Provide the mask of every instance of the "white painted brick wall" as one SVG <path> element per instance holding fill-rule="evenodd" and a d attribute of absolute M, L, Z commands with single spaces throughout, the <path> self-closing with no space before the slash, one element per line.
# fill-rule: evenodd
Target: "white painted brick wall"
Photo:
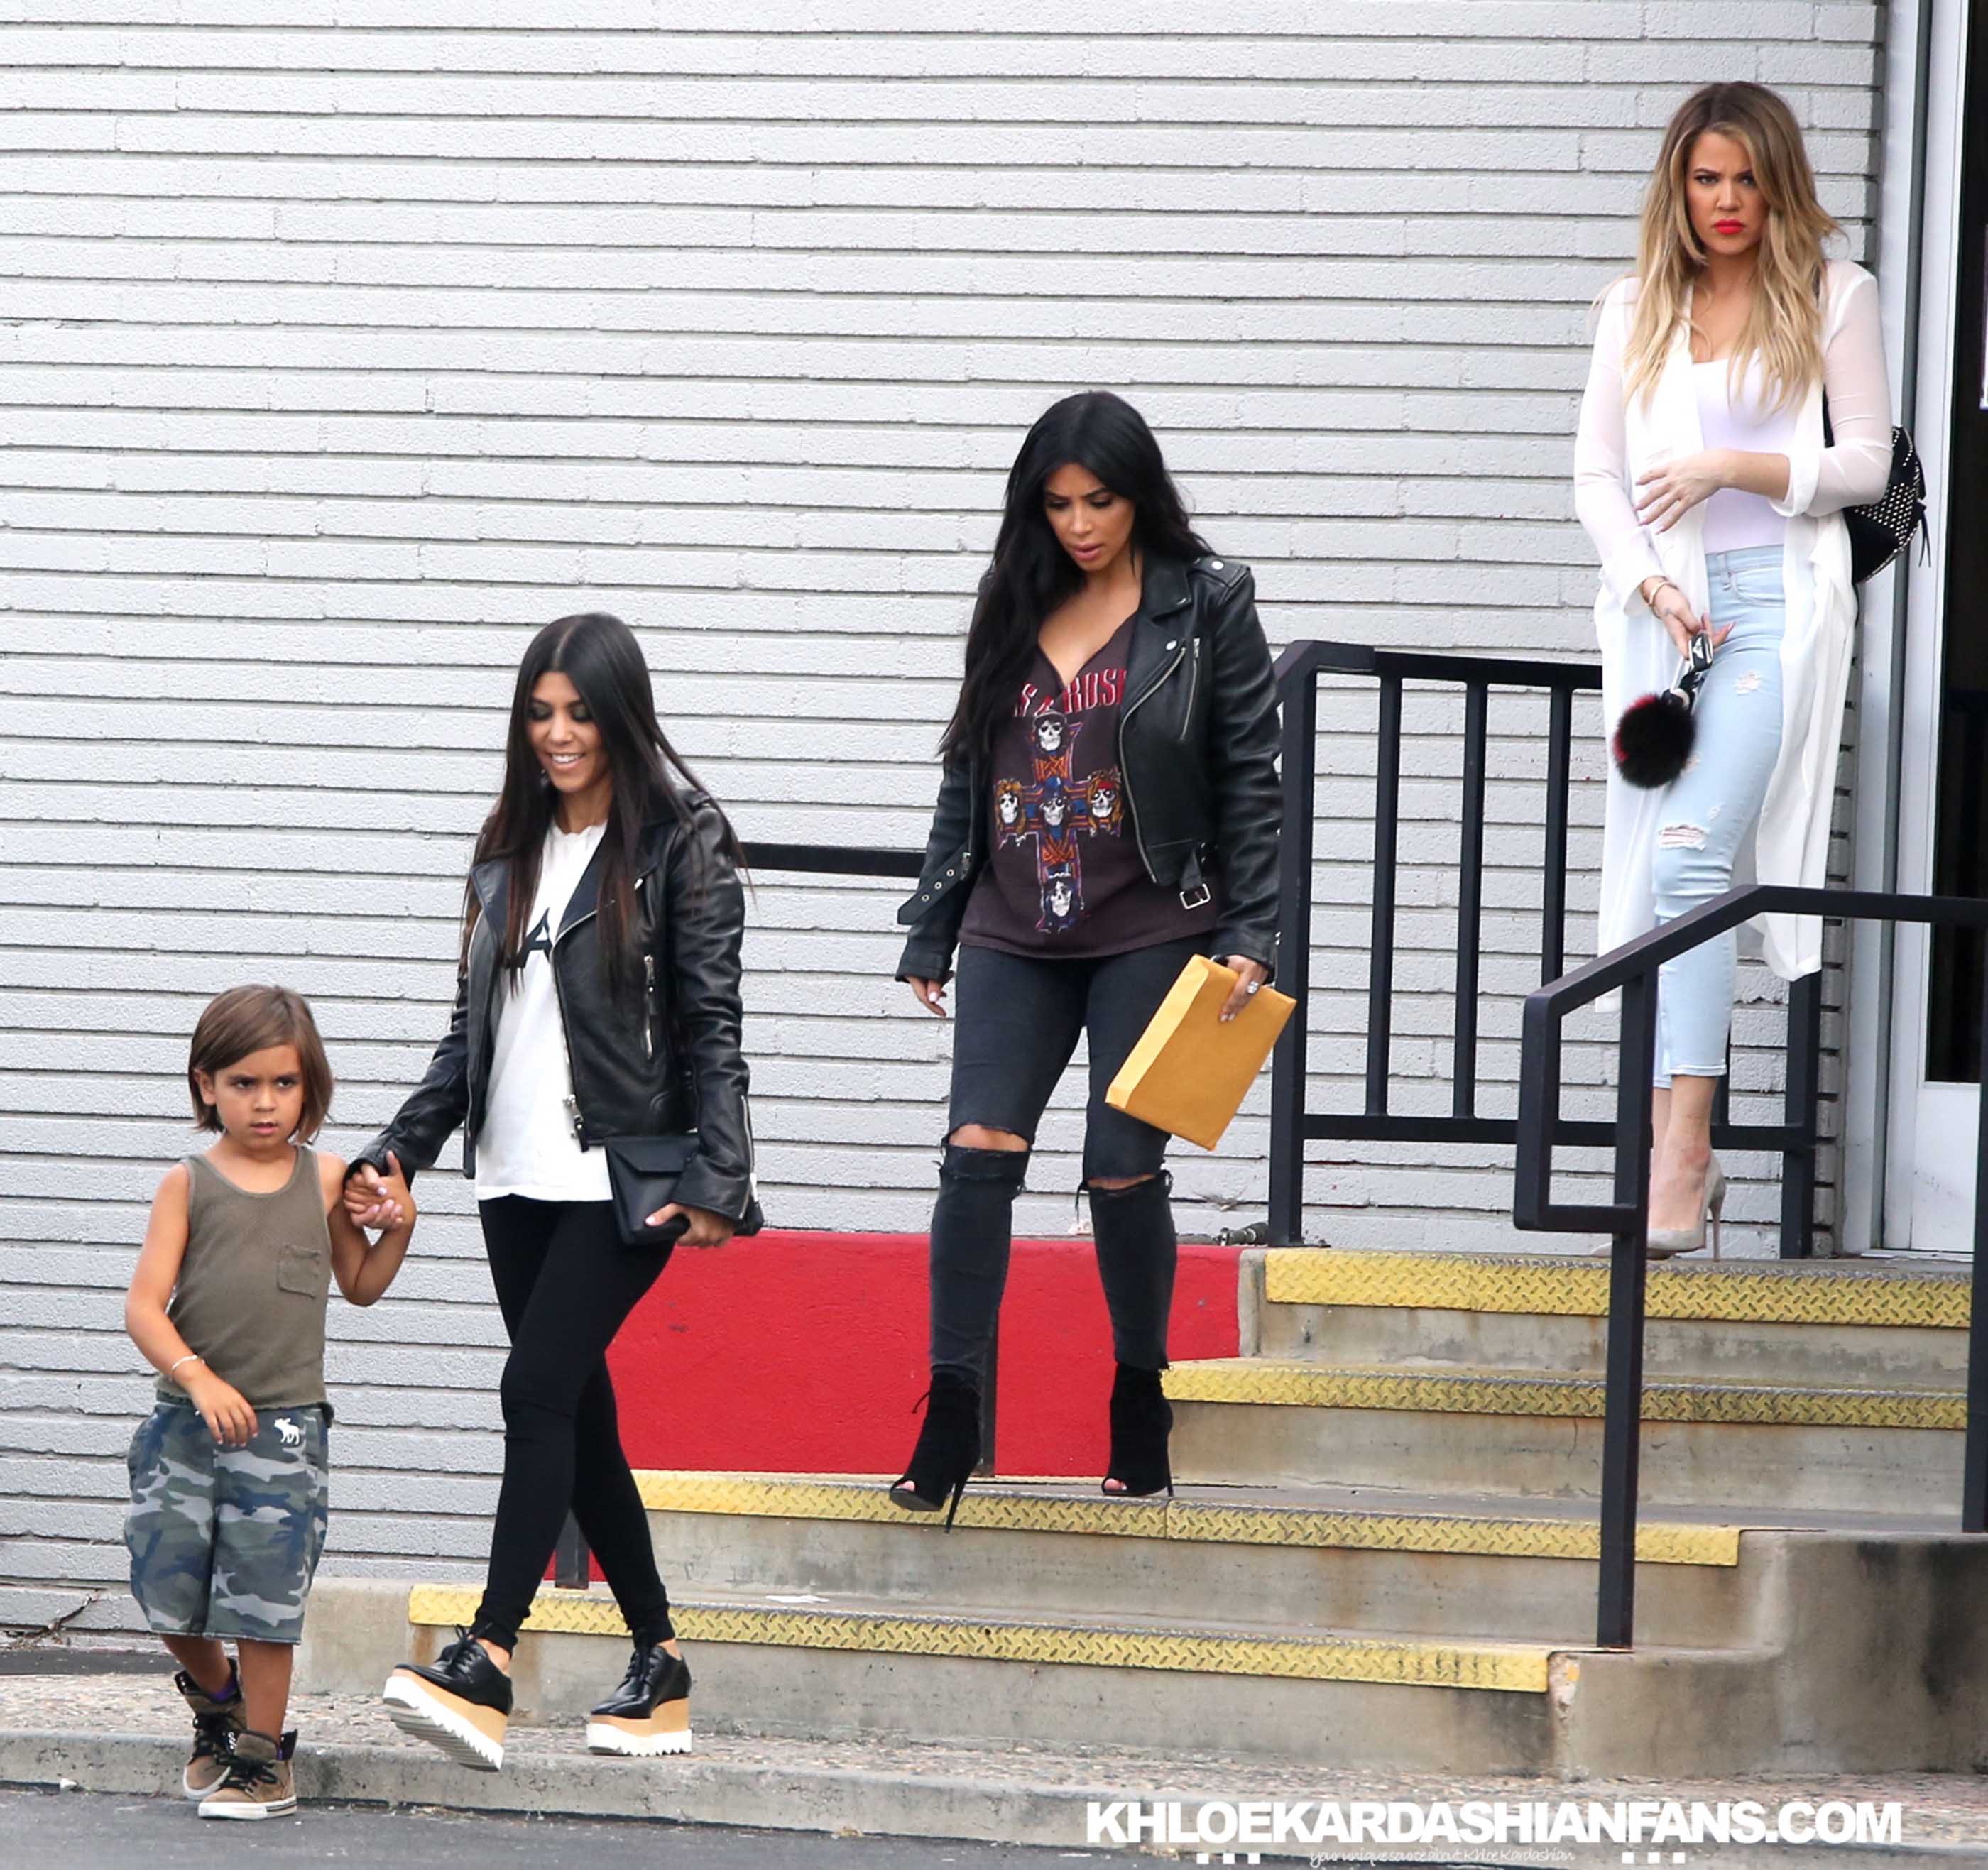
<path fill-rule="evenodd" d="M 155 1178 L 188 1142 L 180 1075 L 193 1016 L 221 986 L 274 975 L 313 996 L 342 1075 L 334 1148 L 380 1121 L 417 1075 L 445 1016 L 462 866 L 492 786 L 510 668 L 532 628 L 566 610 L 610 607 L 641 627 L 672 730 L 752 836 L 914 845 L 921 837 L 969 593 L 1019 431 L 1055 394 L 1088 384 L 1126 388 L 1159 428 L 1209 536 L 1255 566 L 1272 637 L 1584 655 L 1594 575 L 1567 488 L 1587 302 L 1625 262 L 1656 128 L 1692 83 L 1744 75 L 1784 86 L 1809 126 L 1827 199 L 1866 251 L 1880 9 L 1872 5 L 1544 0 L 1153 5 L 1120 19 L 996 5 L 970 27 L 919 33 L 884 0 L 773 0 L 750 10 L 691 0 L 0 0 L 0 1572 L 18 1617 L 50 1615 L 120 1580 L 121 1448 L 145 1391 L 119 1300 Z M 766 878 L 756 900 L 749 1001 L 768 1209 L 783 1222 L 917 1228 L 928 1212 L 948 1038 L 892 982 L 894 888 Z M 338 1564 L 458 1570 L 481 1550 L 493 1487 L 498 1327 L 462 1184 L 432 1175 L 418 1252 L 387 1305 L 333 1314 L 341 1419 Z M 1405 1109 L 1446 1104 L 1456 704 L 1411 696 L 1396 1058 Z M 1324 697 L 1316 1097 L 1357 1096 L 1371 700 Z M 1341 1241 L 1506 1239 L 1502 1152 L 1344 1148 L 1311 1175 L 1314 1226 Z M 1533 932 L 1540 708 L 1521 699 L 1494 712 L 1483 1107 L 1508 1109 Z M 1259 1095 L 1219 1157 L 1179 1164 L 1191 1225 L 1261 1216 L 1265 1124 Z M 1067 1098 L 1046 1126 L 1027 1223 L 1067 1226 L 1078 1125 Z M 1774 1082 L 1776 1015 L 1746 1009 L 1743 1082 Z M 1587 746 L 1574 854 L 1595 858 L 1598 752 Z M 1601 1084 L 1606 1056 L 1572 1048 L 1575 1077 Z"/>

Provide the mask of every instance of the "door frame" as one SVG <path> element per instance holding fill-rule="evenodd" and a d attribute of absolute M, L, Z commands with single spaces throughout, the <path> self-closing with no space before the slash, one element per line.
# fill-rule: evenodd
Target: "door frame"
<path fill-rule="evenodd" d="M 1929 893 L 1932 882 L 1949 505 L 1947 468 L 1955 382 L 1961 173 L 1969 8 L 1966 0 L 1933 0 L 1927 27 L 1932 43 L 1926 90 L 1922 245 L 1919 257 L 1917 393 L 1908 418 L 1926 472 L 1932 555 L 1908 574 L 1901 692 L 1888 696 L 1895 610 L 1874 584 L 1867 597 L 1861 654 L 1866 710 L 1860 738 L 1860 771 L 1868 773 L 1893 731 L 1898 735 L 1895 888 L 1910 893 Z M 1927 1082 L 1925 1035 L 1930 940 L 1923 926 L 1898 928 L 1890 984 L 1890 1111 L 1882 1164 L 1868 1145 L 1847 1150 L 1846 1248 L 1877 1243 L 1890 1249 L 1965 1251 L 1971 1213 L 1978 1087 Z M 1909 213 L 1896 214 L 1888 186 L 1878 276 L 1889 330 L 1902 333 L 1907 302 Z M 1868 837 L 1868 811 L 1887 808 L 1886 785 L 1859 786 L 1858 880 L 1878 878 L 1885 861 L 1884 824 Z M 1875 1022 L 1878 968 L 1866 965 L 1856 979 L 1867 1023 Z M 1876 1125 L 1857 1125 L 1854 1099 L 1849 1135 L 1875 1135 Z M 1878 945 L 1868 938 L 1857 945 L 1860 959 Z M 1882 1175 L 1882 1206 L 1873 1183 Z"/>

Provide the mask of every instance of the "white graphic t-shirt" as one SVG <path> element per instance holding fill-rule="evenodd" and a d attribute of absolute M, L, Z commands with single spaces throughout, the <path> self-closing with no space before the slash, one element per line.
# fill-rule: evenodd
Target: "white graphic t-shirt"
<path fill-rule="evenodd" d="M 573 1089 L 561 1016 L 553 973 L 551 950 L 566 908 L 604 835 L 604 823 L 568 834 L 553 827 L 545 843 L 538 890 L 525 944 L 525 961 L 513 992 L 509 972 L 500 969 L 495 998 L 497 1024 L 486 1112 L 477 1144 L 476 1197 L 480 1200 L 516 1195 L 546 1201 L 591 1202 L 611 1199 L 604 1151 L 580 1150 L 566 1102 Z"/>

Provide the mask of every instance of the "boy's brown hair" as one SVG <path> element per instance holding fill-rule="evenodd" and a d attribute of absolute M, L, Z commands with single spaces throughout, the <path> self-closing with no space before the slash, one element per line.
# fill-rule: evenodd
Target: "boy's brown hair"
<path fill-rule="evenodd" d="M 198 1075 L 216 1077 L 229 1066 L 260 1050 L 287 1044 L 296 1048 L 305 1085 L 303 1114 L 294 1137 L 306 1142 L 314 1138 L 330 1112 L 334 1079 L 309 1003 L 292 990 L 277 986 L 252 985 L 232 989 L 215 997 L 202 1012 L 192 1037 L 187 1075 L 198 1128 L 218 1132 L 222 1128 L 216 1108 L 201 1097 Z"/>

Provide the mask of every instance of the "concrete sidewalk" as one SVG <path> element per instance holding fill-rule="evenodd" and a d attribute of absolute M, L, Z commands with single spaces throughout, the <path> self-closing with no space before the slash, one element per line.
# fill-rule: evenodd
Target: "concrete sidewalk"
<path fill-rule="evenodd" d="M 1641 1799 L 1900 1801 L 1905 1807 L 1904 1848 L 1794 1847 L 1691 1851 L 1685 1862 L 1741 1870 L 1804 1862 L 1860 1870 L 1915 1862 L 1988 1862 L 1988 1780 L 1942 1774 L 1795 1781 L 1760 1779 L 1678 1784 L 1368 1777 L 1319 1784 L 1297 1769 L 1240 1764 L 1212 1754 L 1161 1758 L 784 1740 L 701 1732 L 691 1758 L 634 1762 L 588 1755 L 579 1726 L 512 1728 L 502 1774 L 471 1773 L 399 1734 L 370 1697 L 309 1694 L 296 1701 L 299 1791 L 306 1800 L 668 1821 L 694 1824 L 1085 1848 L 1087 1804 L 1123 1799 L 1505 1801 Z M 14 1673 L 31 1665 L 16 1651 L 0 1679 L 0 1782 L 131 1794 L 171 1792 L 184 1752 L 185 1713 L 166 1672 L 79 1673 L 66 1659 L 49 1673 Z M 1434 1857 L 1425 1851 L 1385 1861 L 1621 1865 L 1623 1852 L 1609 1848 Z"/>

